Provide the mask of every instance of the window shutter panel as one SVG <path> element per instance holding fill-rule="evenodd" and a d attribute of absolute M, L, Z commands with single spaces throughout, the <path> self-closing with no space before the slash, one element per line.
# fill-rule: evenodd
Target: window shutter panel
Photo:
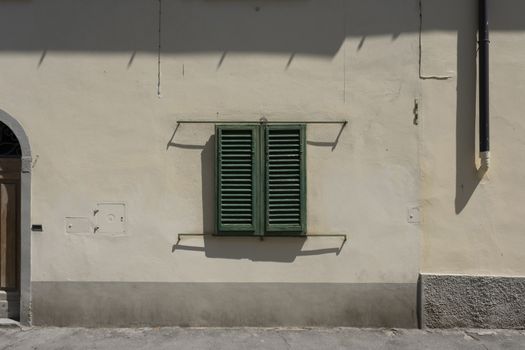
<path fill-rule="evenodd" d="M 258 184 L 257 173 L 258 151 L 258 131 L 257 126 L 216 125 L 216 192 L 217 208 L 216 217 L 218 234 L 254 234 L 257 230 L 257 198 Z"/>
<path fill-rule="evenodd" d="M 266 213 L 265 224 L 267 232 L 288 234 L 292 233 L 301 234 L 306 234 L 306 158 L 305 135 L 305 125 L 267 125 L 265 129 L 265 195 Z"/>

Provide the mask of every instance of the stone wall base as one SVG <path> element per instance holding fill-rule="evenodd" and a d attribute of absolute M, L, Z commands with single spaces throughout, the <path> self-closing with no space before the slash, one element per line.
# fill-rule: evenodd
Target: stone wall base
<path fill-rule="evenodd" d="M 422 274 L 420 280 L 420 326 L 428 328 L 487 328 L 510 329 L 525 329 L 525 277 L 506 277 Z"/>

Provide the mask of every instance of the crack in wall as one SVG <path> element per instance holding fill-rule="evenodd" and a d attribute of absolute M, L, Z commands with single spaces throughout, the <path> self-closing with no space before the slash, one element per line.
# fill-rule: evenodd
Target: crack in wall
<path fill-rule="evenodd" d="M 424 80 L 446 80 L 451 79 L 451 76 L 428 75 L 423 75 L 422 70 L 422 57 L 423 53 L 422 44 L 423 20 L 423 11 L 422 4 L 423 0 L 419 0 L 419 79 Z"/>
<path fill-rule="evenodd" d="M 158 19 L 158 36 L 157 67 L 157 95 L 160 99 L 161 95 L 161 57 L 162 45 L 161 41 L 162 37 L 161 35 L 162 21 L 162 0 L 158 0 L 159 4 Z"/>
<path fill-rule="evenodd" d="M 346 98 L 347 80 L 346 82 L 347 76 L 347 69 L 346 65 L 347 55 L 346 51 L 347 41 L 346 39 L 347 27 L 346 9 L 344 1 L 342 1 L 342 6 L 343 6 L 342 10 L 343 18 L 343 68 L 343 104 L 346 104 Z"/>

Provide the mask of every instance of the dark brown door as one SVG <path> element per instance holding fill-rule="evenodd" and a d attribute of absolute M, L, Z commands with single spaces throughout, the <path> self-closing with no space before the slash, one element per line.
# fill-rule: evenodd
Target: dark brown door
<path fill-rule="evenodd" d="M 20 242 L 19 218 L 20 178 L 20 159 L 10 158 L 0 158 L 0 290 L 12 294 L 18 294 L 20 282 Z"/>

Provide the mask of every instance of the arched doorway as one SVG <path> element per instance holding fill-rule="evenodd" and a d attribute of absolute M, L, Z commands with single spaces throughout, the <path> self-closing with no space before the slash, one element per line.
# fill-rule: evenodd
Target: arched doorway
<path fill-rule="evenodd" d="M 11 129 L 5 124 L 0 121 L 0 318 L 9 318 L 18 320 L 20 313 L 20 245 L 21 241 L 20 232 L 20 189 L 21 167 L 21 148 L 17 138 Z"/>
<path fill-rule="evenodd" d="M 31 254 L 31 240 L 30 217 L 31 152 L 27 136 L 18 121 L 4 111 L 0 110 L 0 318 L 9 318 L 18 320 L 25 325 L 31 325 L 31 283 L 31 270 L 30 266 Z"/>

